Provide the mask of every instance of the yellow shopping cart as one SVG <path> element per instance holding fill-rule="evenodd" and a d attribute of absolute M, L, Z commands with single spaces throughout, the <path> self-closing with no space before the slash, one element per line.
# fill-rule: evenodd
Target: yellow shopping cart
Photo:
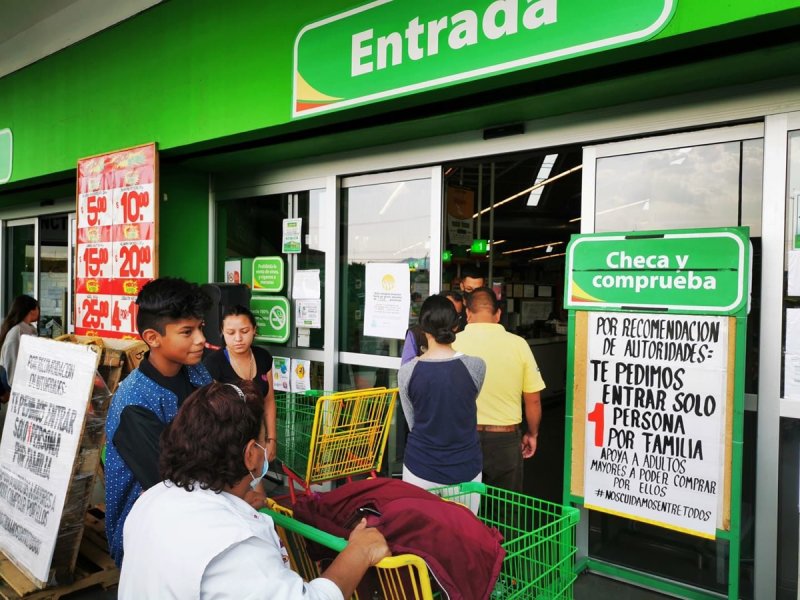
<path fill-rule="evenodd" d="M 361 390 L 333 393 L 324 392 L 276 393 L 278 440 L 277 455 L 289 480 L 289 488 L 292 504 L 295 500 L 295 483 L 299 484 L 307 493 L 312 485 L 363 474 L 376 475 L 381 465 L 398 393 L 397 389 L 372 388 Z"/>
<path fill-rule="evenodd" d="M 318 563 L 309 557 L 306 547 L 307 540 L 320 544 L 336 552 L 341 552 L 347 544 L 346 540 L 295 520 L 290 509 L 268 500 L 268 507 L 260 511 L 272 516 L 279 536 L 288 553 L 292 569 L 302 576 L 304 580 L 309 581 L 320 576 L 322 571 Z M 375 589 L 380 590 L 379 597 L 388 600 L 432 600 L 440 597 L 433 593 L 427 566 L 422 558 L 411 554 L 403 554 L 383 559 L 372 571 Z M 357 591 L 350 600 L 372 600 L 372 598 L 361 598 Z"/>
<path fill-rule="evenodd" d="M 576 551 L 575 529 L 580 517 L 577 509 L 479 483 L 471 482 L 430 490 L 444 499 L 468 505 L 476 494 L 480 497 L 479 519 L 486 525 L 497 528 L 503 536 L 502 546 L 507 553 L 490 599 L 498 600 L 573 600 L 573 584 L 576 577 L 574 568 Z M 383 559 L 375 568 L 370 581 L 373 596 L 388 600 L 431 600 L 442 596 L 432 585 L 432 578 L 423 559 L 413 554 L 404 554 Z M 268 499 L 268 507 L 261 510 L 273 518 L 279 535 L 289 555 L 292 568 L 308 581 L 319 576 L 322 569 L 308 556 L 306 540 L 320 544 L 336 552 L 341 552 L 347 544 L 345 540 L 293 519 L 291 510 Z M 355 594 L 353 600 L 372 600 Z M 448 546 L 457 552 L 457 540 Z"/>

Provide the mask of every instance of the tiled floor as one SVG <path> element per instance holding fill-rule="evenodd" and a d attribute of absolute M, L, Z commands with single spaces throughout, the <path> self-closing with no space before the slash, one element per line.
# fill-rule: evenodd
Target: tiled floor
<path fill-rule="evenodd" d="M 637 588 L 593 574 L 582 574 L 577 580 L 574 587 L 574 600 L 662 600 L 667 598 L 666 596 Z M 117 596 L 115 589 L 104 591 L 98 587 L 62 597 L 66 600 L 115 600 Z"/>
<path fill-rule="evenodd" d="M 581 574 L 574 585 L 574 600 L 662 600 L 669 597 L 657 593 L 635 587 L 594 574 Z"/>

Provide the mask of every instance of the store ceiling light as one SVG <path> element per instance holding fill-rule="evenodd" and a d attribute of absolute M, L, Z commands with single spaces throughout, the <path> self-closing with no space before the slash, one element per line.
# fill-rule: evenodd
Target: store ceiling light
<path fill-rule="evenodd" d="M 567 254 L 565 253 L 559 253 L 557 254 L 552 254 L 540 257 L 536 257 L 529 259 L 528 263 L 529 262 L 531 262 L 552 259 L 558 257 L 564 256 Z"/>
<path fill-rule="evenodd" d="M 582 169 L 582 165 L 577 166 L 540 182 L 484 209 L 474 214 L 472 218 L 475 219 L 482 215 L 526 194 L 528 194 L 534 190 L 567 176 L 577 171 Z"/>
<path fill-rule="evenodd" d="M 518 249 L 506 251 L 501 254 L 508 255 L 523 252 L 535 250 L 545 248 L 550 248 L 548 252 L 552 251 L 553 247 L 561 245 L 565 242 L 562 241 L 556 241 L 547 243 Z"/>
<path fill-rule="evenodd" d="M 548 154 L 543 160 L 536 178 L 533 185 L 543 182 L 548 179 L 558 155 L 559 154 Z M 536 207 L 539 203 L 544 190 L 544 184 L 542 186 L 531 191 L 526 205 Z"/>

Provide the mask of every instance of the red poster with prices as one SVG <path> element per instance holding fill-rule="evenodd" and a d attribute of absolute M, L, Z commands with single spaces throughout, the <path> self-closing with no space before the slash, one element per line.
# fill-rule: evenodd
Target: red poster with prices
<path fill-rule="evenodd" d="M 135 300 L 142 286 L 157 276 L 158 194 L 158 157 L 155 143 L 78 160 L 76 263 L 76 333 L 80 335 L 95 335 L 112 338 L 137 338 Z"/>

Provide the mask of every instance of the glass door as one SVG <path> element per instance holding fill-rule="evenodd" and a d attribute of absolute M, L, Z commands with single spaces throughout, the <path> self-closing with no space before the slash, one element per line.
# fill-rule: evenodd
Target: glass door
<path fill-rule="evenodd" d="M 39 218 L 38 278 L 38 296 L 40 308 L 39 335 L 49 337 L 57 337 L 67 332 L 69 303 L 68 298 L 72 286 L 70 285 L 69 221 L 68 215 L 53 215 Z"/>
<path fill-rule="evenodd" d="M 69 219 L 75 215 L 61 214 L 7 221 L 3 227 L 2 258 L 4 279 L 3 292 L 3 313 L 7 310 L 14 298 L 21 294 L 31 295 L 39 300 L 40 305 L 39 336 L 56 337 L 68 331 L 71 306 L 71 275 L 72 255 L 70 251 Z"/>
<path fill-rule="evenodd" d="M 442 179 L 440 166 L 342 179 L 339 209 L 338 330 L 338 369 L 335 385 L 337 390 L 358 389 L 376 386 L 396 387 L 405 329 L 416 317 L 414 312 L 424 298 L 440 290 L 441 272 L 441 199 Z M 389 311 L 392 307 L 367 306 L 367 275 L 370 265 L 385 265 L 386 272 L 408 277 L 409 315 L 395 315 L 405 324 L 402 331 L 381 332 L 369 318 L 381 311 Z M 400 474 L 405 436 L 405 422 L 396 410 L 387 449 L 386 469 L 392 474 Z M 388 290 L 395 276 L 386 274 L 380 282 Z"/>
<path fill-rule="evenodd" d="M 759 336 L 762 258 L 762 206 L 764 167 L 764 124 L 753 124 L 594 146 L 585 148 L 581 232 L 616 232 L 734 226 L 749 226 L 753 249 L 752 282 L 752 305 L 748 321 L 747 361 L 745 381 L 746 404 L 742 512 L 743 537 L 740 576 L 743 597 L 751 596 L 754 554 L 752 532 L 755 525 L 755 470 L 759 356 Z M 727 587 L 728 542 L 709 540 L 600 512 L 588 511 L 588 527 L 579 540 L 582 553 L 599 562 L 631 569 L 700 589 L 722 593 Z"/>
<path fill-rule="evenodd" d="M 4 275 L 3 314 L 8 310 L 14 298 L 22 294 L 38 297 L 38 272 L 37 268 L 38 228 L 38 218 L 13 220 L 6 222 L 3 233 L 3 271 Z"/>
<path fill-rule="evenodd" d="M 247 190 L 253 194 L 237 190 L 229 195 L 223 192 L 217 194 L 216 216 L 217 228 L 216 246 L 217 250 L 216 281 L 227 281 L 226 264 L 242 265 L 248 260 L 261 256 L 281 257 L 285 264 L 285 280 L 283 289 L 277 294 L 252 293 L 251 308 L 259 319 L 261 298 L 278 296 L 288 299 L 291 314 L 287 316 L 288 338 L 284 344 L 257 338 L 255 343 L 267 347 L 273 357 L 310 361 L 309 385 L 315 389 L 329 389 L 325 382 L 333 377 L 327 371 L 325 338 L 327 326 L 325 296 L 327 271 L 326 232 L 327 191 L 323 181 L 308 181 L 309 187 L 300 192 L 295 186 L 269 185 Z M 300 252 L 283 253 L 283 225 L 285 219 L 300 219 Z M 301 309 L 312 311 L 314 318 L 309 320 L 308 327 L 296 328 L 296 315 Z"/>

